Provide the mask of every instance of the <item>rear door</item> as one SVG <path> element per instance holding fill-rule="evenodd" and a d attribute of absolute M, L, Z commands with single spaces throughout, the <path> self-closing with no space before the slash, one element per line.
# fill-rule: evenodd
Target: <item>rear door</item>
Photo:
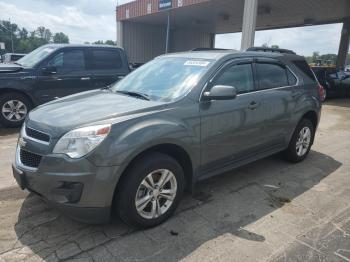
<path fill-rule="evenodd" d="M 91 74 L 86 69 L 86 56 L 84 48 L 65 48 L 52 55 L 44 65 L 41 66 L 44 68 L 55 68 L 54 72 L 49 74 L 45 73 L 45 70 L 39 71 L 38 79 L 36 89 L 36 91 L 41 99 L 41 103 L 72 94 L 84 91 L 91 89 Z"/>
<path fill-rule="evenodd" d="M 273 150 L 273 148 L 283 147 L 286 143 L 286 139 L 289 133 L 290 123 L 295 105 L 295 98 L 303 92 L 295 87 L 297 84 L 297 78 L 284 64 L 277 60 L 268 58 L 257 58 L 255 64 L 255 68 L 258 92 L 261 99 L 261 110 L 264 121 L 263 129 L 261 131 L 263 135 L 261 138 L 261 142 L 265 148 Z"/>
<path fill-rule="evenodd" d="M 252 58 L 251 59 L 236 60 L 223 67 L 215 77 L 210 82 L 205 91 L 210 91 L 210 88 L 215 85 L 227 85 L 234 86 L 237 90 L 238 94 L 236 98 L 231 100 L 200 101 L 201 130 L 201 154 L 203 173 L 208 173 L 232 164 L 237 161 L 254 154 L 260 149 L 260 142 L 261 130 L 263 123 L 261 116 L 260 99 L 259 94 L 255 91 L 252 62 Z"/>
<path fill-rule="evenodd" d="M 91 48 L 89 51 L 88 67 L 92 74 L 92 88 L 96 89 L 104 87 L 112 84 L 118 81 L 128 73 L 128 68 L 124 61 L 123 56 L 120 49 L 114 48 Z"/>

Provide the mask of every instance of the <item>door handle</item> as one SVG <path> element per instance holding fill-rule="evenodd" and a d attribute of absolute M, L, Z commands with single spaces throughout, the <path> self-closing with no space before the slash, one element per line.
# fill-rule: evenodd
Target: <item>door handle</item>
<path fill-rule="evenodd" d="M 259 105 L 259 103 L 255 101 L 251 101 L 249 105 L 248 106 L 249 109 L 251 110 L 255 110 Z"/>
<path fill-rule="evenodd" d="M 81 80 L 84 81 L 90 80 L 90 77 L 82 77 Z"/>

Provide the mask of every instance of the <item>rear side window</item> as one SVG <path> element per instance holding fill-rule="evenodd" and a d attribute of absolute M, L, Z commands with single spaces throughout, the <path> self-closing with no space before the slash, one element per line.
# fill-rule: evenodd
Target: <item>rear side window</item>
<path fill-rule="evenodd" d="M 291 62 L 297 67 L 303 72 L 304 72 L 307 77 L 312 81 L 317 81 L 312 71 L 309 66 L 305 60 L 296 60 Z"/>
<path fill-rule="evenodd" d="M 293 86 L 297 84 L 297 79 L 293 73 L 288 69 L 287 68 L 288 81 L 290 86 Z"/>
<path fill-rule="evenodd" d="M 256 66 L 257 74 L 257 78 L 259 89 L 267 89 L 279 87 L 287 86 L 289 85 L 288 80 L 287 73 L 285 67 L 282 66 L 277 64 L 269 63 L 257 63 Z"/>
<path fill-rule="evenodd" d="M 91 65 L 92 69 L 99 70 L 111 70 L 118 69 L 122 67 L 122 59 L 120 53 L 116 50 L 96 49 L 91 51 L 92 57 Z"/>
<path fill-rule="evenodd" d="M 252 70 L 252 66 L 250 63 L 248 64 L 232 65 L 223 70 L 223 71 L 215 81 L 215 85 L 225 85 L 234 86 L 236 89 L 238 94 L 245 93 L 249 92 L 254 90 L 254 83 Z"/>

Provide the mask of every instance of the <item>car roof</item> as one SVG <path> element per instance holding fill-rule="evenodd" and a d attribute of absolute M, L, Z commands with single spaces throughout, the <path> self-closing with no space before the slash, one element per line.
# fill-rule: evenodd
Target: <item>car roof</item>
<path fill-rule="evenodd" d="M 5 55 L 25 55 L 25 53 L 5 53 Z"/>
<path fill-rule="evenodd" d="M 260 57 L 273 58 L 292 57 L 295 59 L 305 59 L 302 57 L 297 55 L 280 53 L 272 52 L 247 51 L 243 51 L 243 52 L 235 50 L 207 50 L 205 51 L 192 51 L 173 53 L 162 55 L 159 57 L 174 57 L 194 59 L 200 59 L 219 60 L 226 57 Z"/>
<path fill-rule="evenodd" d="M 54 47 L 58 48 L 71 47 L 86 47 L 84 48 L 90 47 L 107 48 L 112 48 L 123 49 L 123 48 L 111 45 L 93 44 L 47 44 L 46 47 Z"/>

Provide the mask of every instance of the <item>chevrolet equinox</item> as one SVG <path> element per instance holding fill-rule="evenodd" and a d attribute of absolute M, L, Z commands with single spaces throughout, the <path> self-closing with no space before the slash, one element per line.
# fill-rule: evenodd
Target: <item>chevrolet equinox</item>
<path fill-rule="evenodd" d="M 140 227 L 150 227 L 158 225 L 170 217 L 178 205 L 185 189 L 191 190 L 196 182 L 282 151 L 290 162 L 304 161 L 312 146 L 321 111 L 320 87 L 304 58 L 294 54 L 286 53 L 247 51 L 243 52 L 217 50 L 213 51 L 194 51 L 160 56 L 137 69 L 120 81 L 108 88 L 80 93 L 52 101 L 36 108 L 27 115 L 20 133 L 13 172 L 20 187 L 38 195 L 71 217 L 89 223 L 107 222 L 114 210 L 125 223 Z"/>

